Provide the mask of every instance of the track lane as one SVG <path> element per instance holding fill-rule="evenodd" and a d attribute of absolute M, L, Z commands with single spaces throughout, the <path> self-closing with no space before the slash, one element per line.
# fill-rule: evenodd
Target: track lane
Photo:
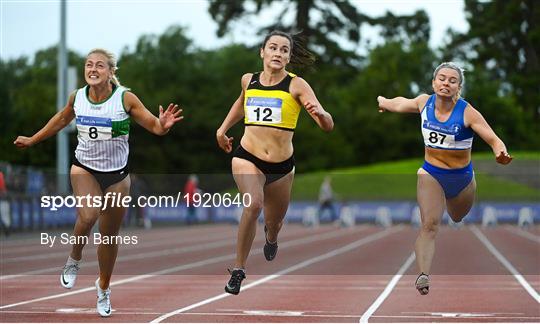
<path fill-rule="evenodd" d="M 515 280 L 494 256 L 487 250 L 470 229 L 466 227 L 456 230 L 446 227 L 442 227 L 438 235 L 436 243 L 436 252 L 432 269 L 430 293 L 426 296 L 421 296 L 414 288 L 414 281 L 416 277 L 416 266 L 411 267 L 407 274 L 398 283 L 395 290 L 372 316 L 369 322 L 386 322 L 390 321 L 411 322 L 439 321 L 443 322 L 450 321 L 466 322 L 471 321 L 487 321 L 491 322 L 500 321 L 540 321 L 540 316 L 536 302 L 522 289 L 516 289 Z"/>

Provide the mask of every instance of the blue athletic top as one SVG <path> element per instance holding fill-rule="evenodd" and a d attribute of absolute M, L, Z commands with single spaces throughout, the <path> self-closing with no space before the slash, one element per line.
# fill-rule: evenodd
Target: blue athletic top
<path fill-rule="evenodd" d="M 423 135 L 425 146 L 441 149 L 454 150 L 461 150 L 470 149 L 472 146 L 474 132 L 469 127 L 465 127 L 464 122 L 464 112 L 468 104 L 466 101 L 460 98 L 456 103 L 447 121 L 441 122 L 435 117 L 435 102 L 436 96 L 434 93 L 427 101 L 421 113 L 421 130 Z"/>

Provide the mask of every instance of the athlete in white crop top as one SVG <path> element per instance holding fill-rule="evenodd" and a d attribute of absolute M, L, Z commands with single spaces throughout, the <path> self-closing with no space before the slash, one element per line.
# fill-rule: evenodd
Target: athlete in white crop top
<path fill-rule="evenodd" d="M 388 111 L 403 113 L 421 113 L 421 128 L 425 145 L 425 162 L 418 172 L 417 198 L 421 213 L 422 225 L 415 246 L 416 259 L 420 274 L 416 282 L 416 287 L 423 296 L 429 292 L 429 275 L 435 248 L 435 237 L 446 206 L 448 213 L 454 222 L 460 222 L 468 213 L 473 205 L 476 187 L 471 161 L 471 149 L 474 132 L 490 145 L 498 163 L 507 164 L 512 160 L 504 144 L 496 135 L 480 113 L 468 103 L 459 97 L 464 80 L 462 69 L 453 63 L 443 63 L 436 68 L 433 74 L 432 86 L 434 91 L 434 95 L 423 94 L 413 99 L 398 97 L 390 99 L 381 96 L 377 98 L 380 112 Z"/>
<path fill-rule="evenodd" d="M 110 293 L 109 284 L 118 250 L 117 240 L 112 237 L 118 234 L 126 208 L 103 208 L 91 204 L 98 197 L 104 203 L 107 194 L 122 197 L 129 195 L 130 183 L 129 171 L 127 168 L 128 154 L 129 119 L 131 118 L 149 131 L 157 135 L 165 135 L 174 124 L 183 118 L 177 105 L 170 104 L 166 110 L 160 107 L 159 118 L 150 113 L 135 95 L 120 85 L 115 75 L 116 61 L 112 54 L 102 49 L 94 49 L 88 55 L 85 62 L 84 73 L 87 86 L 73 93 L 64 109 L 55 114 L 43 128 L 31 137 L 19 136 L 13 143 L 21 148 L 30 147 L 56 134 L 75 118 L 78 132 L 78 144 L 73 165 L 70 173 L 74 196 L 83 198 L 90 196 L 90 200 L 81 199 L 83 207 L 77 209 L 77 219 L 73 234 L 78 238 L 76 242 L 85 242 L 95 222 L 99 218 L 99 230 L 104 243 L 98 246 L 99 278 L 95 281 L 98 293 L 97 310 L 102 317 L 111 316 Z M 66 288 L 72 288 L 75 283 L 84 244 L 73 244 L 71 253 L 60 276 L 60 284 Z"/>

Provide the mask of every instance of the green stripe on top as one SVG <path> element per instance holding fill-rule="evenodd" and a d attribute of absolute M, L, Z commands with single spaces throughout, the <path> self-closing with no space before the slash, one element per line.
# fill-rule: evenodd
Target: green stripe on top
<path fill-rule="evenodd" d="M 130 124 L 130 118 L 128 118 L 121 121 L 112 121 L 112 137 L 117 137 L 123 135 L 127 135 L 129 134 Z"/>

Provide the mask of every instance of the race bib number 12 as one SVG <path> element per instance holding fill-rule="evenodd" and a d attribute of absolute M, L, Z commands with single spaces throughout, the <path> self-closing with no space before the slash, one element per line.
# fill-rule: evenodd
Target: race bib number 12
<path fill-rule="evenodd" d="M 248 97 L 246 102 L 247 114 L 247 118 L 248 122 L 268 123 L 271 124 L 277 123 L 281 123 L 282 119 L 282 99 L 278 98 L 254 97 Z"/>

